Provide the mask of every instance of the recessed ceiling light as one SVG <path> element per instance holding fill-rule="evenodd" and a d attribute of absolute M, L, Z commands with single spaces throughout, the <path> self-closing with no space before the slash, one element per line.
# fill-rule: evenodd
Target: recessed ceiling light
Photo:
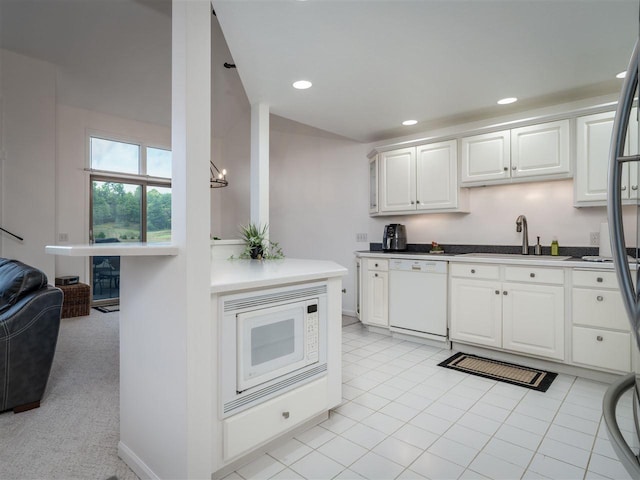
<path fill-rule="evenodd" d="M 510 104 L 516 102 L 518 99 L 515 97 L 506 97 L 508 98 L 504 98 L 497 101 L 498 104 L 503 105 Z"/>
<path fill-rule="evenodd" d="M 418 123 L 417 120 L 407 120 L 402 122 L 402 125 L 407 126 L 409 126 L 414 125 Z"/>
<path fill-rule="evenodd" d="M 617 77 L 615 78 L 622 79 L 626 77 L 626 71 L 623 71 L 619 73 L 615 76 Z"/>
<path fill-rule="evenodd" d="M 313 84 L 309 81 L 305 80 L 300 80 L 298 81 L 297 81 L 292 84 L 294 88 L 299 89 L 307 89 L 311 87 L 312 85 Z"/>

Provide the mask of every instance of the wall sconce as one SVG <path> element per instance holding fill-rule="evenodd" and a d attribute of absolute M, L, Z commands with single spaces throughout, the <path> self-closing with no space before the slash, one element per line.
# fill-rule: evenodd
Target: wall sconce
<path fill-rule="evenodd" d="M 226 180 L 226 176 L 227 172 L 226 169 L 219 170 L 215 164 L 210 160 L 210 188 L 220 188 L 228 186 L 228 181 Z"/>

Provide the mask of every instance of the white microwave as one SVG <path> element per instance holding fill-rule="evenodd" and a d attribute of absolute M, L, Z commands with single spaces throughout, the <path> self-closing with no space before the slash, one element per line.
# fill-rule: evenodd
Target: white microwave
<path fill-rule="evenodd" d="M 326 284 L 320 283 L 294 287 L 287 287 L 224 297 L 221 303 L 223 311 L 220 340 L 220 371 L 223 417 L 236 413 L 296 387 L 326 373 L 327 365 L 326 359 L 327 317 Z"/>

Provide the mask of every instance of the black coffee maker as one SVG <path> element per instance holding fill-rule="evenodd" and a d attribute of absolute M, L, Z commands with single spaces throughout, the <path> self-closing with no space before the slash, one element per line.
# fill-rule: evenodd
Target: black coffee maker
<path fill-rule="evenodd" d="M 406 250 L 406 245 L 407 241 L 406 234 L 406 227 L 402 224 L 387 224 L 384 228 L 382 247 L 383 251 L 402 251 Z"/>

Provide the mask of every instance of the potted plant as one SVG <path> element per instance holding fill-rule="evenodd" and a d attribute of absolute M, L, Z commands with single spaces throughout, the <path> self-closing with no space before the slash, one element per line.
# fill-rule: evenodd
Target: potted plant
<path fill-rule="evenodd" d="M 240 231 L 243 239 L 246 243 L 245 249 L 239 258 L 264 259 L 276 259 L 285 257 L 278 243 L 272 241 L 266 238 L 268 226 L 260 227 L 258 224 L 250 223 L 245 226 L 240 226 Z"/>

